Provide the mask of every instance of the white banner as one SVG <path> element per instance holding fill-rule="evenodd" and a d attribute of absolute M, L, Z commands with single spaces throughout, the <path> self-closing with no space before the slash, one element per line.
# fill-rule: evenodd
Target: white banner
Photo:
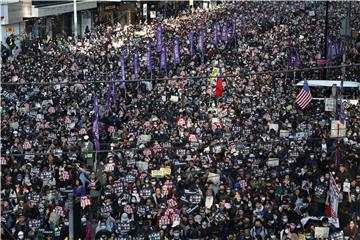
<path fill-rule="evenodd" d="M 331 173 L 330 178 L 330 198 L 331 216 L 334 220 L 335 219 L 339 216 L 337 214 L 338 210 L 339 196 L 340 191 L 336 183 L 334 178 Z"/>

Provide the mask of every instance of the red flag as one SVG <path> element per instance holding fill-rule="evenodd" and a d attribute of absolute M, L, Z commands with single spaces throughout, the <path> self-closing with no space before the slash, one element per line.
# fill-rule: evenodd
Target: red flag
<path fill-rule="evenodd" d="M 216 83 L 216 91 L 215 93 L 216 97 L 221 97 L 222 95 L 223 89 L 222 82 L 222 78 L 223 77 L 219 76 Z"/>

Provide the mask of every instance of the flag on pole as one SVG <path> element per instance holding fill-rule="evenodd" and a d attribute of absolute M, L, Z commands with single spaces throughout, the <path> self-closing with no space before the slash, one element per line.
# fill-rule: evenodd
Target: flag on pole
<path fill-rule="evenodd" d="M 295 48 L 296 57 L 295 62 L 295 67 L 300 67 L 301 65 L 300 59 L 299 50 L 298 48 Z"/>
<path fill-rule="evenodd" d="M 120 87 L 121 89 L 125 89 L 126 85 L 125 87 L 125 74 L 126 76 L 125 69 L 125 63 L 124 56 L 123 53 L 120 57 L 121 68 L 122 78 L 120 83 Z"/>
<path fill-rule="evenodd" d="M 179 46 L 179 42 L 178 37 L 175 37 L 174 44 L 174 63 L 176 64 L 180 64 L 180 55 Z"/>
<path fill-rule="evenodd" d="M 189 51 L 191 58 L 193 55 L 193 48 L 194 38 L 194 34 L 192 31 L 189 33 L 190 47 Z"/>
<path fill-rule="evenodd" d="M 204 53 L 204 34 L 203 30 L 200 30 L 198 40 L 198 49 L 203 56 Z"/>
<path fill-rule="evenodd" d="M 299 106 L 301 109 L 305 109 L 308 105 L 311 102 L 312 98 L 311 92 L 309 87 L 308 84 L 307 80 L 305 80 L 304 83 L 303 87 L 299 94 L 298 94 L 296 98 L 296 102 Z"/>
<path fill-rule="evenodd" d="M 98 104 L 98 98 L 96 95 L 94 99 L 94 104 L 93 109 L 94 107 L 95 120 L 94 120 L 92 129 L 93 135 L 93 139 L 95 147 L 95 150 L 98 151 L 100 150 L 99 128 L 98 125 L 99 125 L 98 114 L 99 109 Z"/>
<path fill-rule="evenodd" d="M 223 29 L 222 34 L 222 41 L 226 43 L 227 43 L 228 26 L 228 22 L 229 21 L 225 20 L 224 25 L 222 31 Z"/>
<path fill-rule="evenodd" d="M 166 72 L 167 66 L 167 57 L 166 48 L 166 44 L 163 44 L 161 52 L 160 61 L 160 70 L 165 70 Z"/>
<path fill-rule="evenodd" d="M 218 25 L 215 21 L 213 28 L 214 28 L 213 31 L 214 34 L 213 41 L 214 48 L 217 49 L 218 47 Z"/>
<path fill-rule="evenodd" d="M 233 15 L 232 20 L 232 38 L 235 39 L 236 39 L 236 19 Z"/>
<path fill-rule="evenodd" d="M 216 97 L 220 97 L 222 96 L 223 88 L 222 80 L 221 71 L 219 73 L 218 79 L 217 77 L 216 88 L 215 93 Z"/>
<path fill-rule="evenodd" d="M 288 50 L 288 64 L 289 68 L 291 66 L 293 66 L 292 51 L 292 47 L 290 46 Z"/>
<path fill-rule="evenodd" d="M 136 81 L 139 77 L 139 59 L 138 54 L 138 50 L 136 47 L 134 54 L 134 78 Z"/>
<path fill-rule="evenodd" d="M 151 73 L 152 71 L 152 62 L 151 47 L 151 43 L 150 41 L 147 45 L 147 69 L 148 73 Z"/>
<path fill-rule="evenodd" d="M 161 23 L 158 23 L 157 28 L 156 36 L 157 40 L 157 52 L 161 52 L 162 48 L 162 27 Z"/>

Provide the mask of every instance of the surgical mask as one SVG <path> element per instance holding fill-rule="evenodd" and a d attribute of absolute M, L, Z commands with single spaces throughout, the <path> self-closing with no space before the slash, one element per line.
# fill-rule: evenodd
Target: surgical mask
<path fill-rule="evenodd" d="M 287 224 L 288 220 L 287 218 L 283 218 L 282 220 L 285 224 L 286 222 Z"/>
<path fill-rule="evenodd" d="M 84 216 L 82 219 L 81 217 L 81 222 L 84 223 L 86 222 L 86 218 Z"/>
<path fill-rule="evenodd" d="M 102 230 L 106 229 L 106 226 L 104 225 L 100 227 Z"/>
<path fill-rule="evenodd" d="M 69 225 L 69 222 L 64 222 L 64 225 L 67 226 Z"/>
<path fill-rule="evenodd" d="M 356 191 L 356 193 L 360 193 L 360 189 L 358 188 L 354 191 Z"/>

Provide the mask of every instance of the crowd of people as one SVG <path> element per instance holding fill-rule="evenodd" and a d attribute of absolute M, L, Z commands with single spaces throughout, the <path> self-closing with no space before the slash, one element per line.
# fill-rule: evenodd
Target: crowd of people
<path fill-rule="evenodd" d="M 51 41 L 33 40 L 17 55 L 4 58 L 1 66 L 2 78 L 1 109 L 1 200 L 2 234 L 9 239 L 66 239 L 69 234 L 69 224 L 74 219 L 76 239 L 266 239 L 314 239 L 315 229 L 329 229 L 329 239 L 360 239 L 360 105 L 346 105 L 346 137 L 339 142 L 330 137 L 332 113 L 323 111 L 325 102 L 313 100 L 304 111 L 294 104 L 297 92 L 295 81 L 305 79 L 321 79 L 323 72 L 309 71 L 284 73 L 277 70 L 314 67 L 323 56 L 324 44 L 325 3 L 321 2 L 242 2 L 221 4 L 213 9 L 186 10 L 173 17 L 162 19 L 163 40 L 167 48 L 167 65 L 165 71 L 160 69 L 160 54 L 156 52 L 156 34 L 158 23 L 123 26 L 97 26 L 82 38 L 59 37 Z M 342 54 L 335 52 L 333 43 L 340 42 L 340 26 L 347 13 L 347 2 L 331 2 L 330 7 L 328 56 L 332 65 L 342 63 Z M 349 43 L 341 42 L 347 64 L 359 64 L 360 38 L 355 36 Z M 352 67 L 343 76 L 340 68 L 327 71 L 328 78 L 359 81 L 359 67 Z M 334 221 L 330 203 L 330 179 L 335 180 L 339 190 L 338 221 Z M 351 27 L 360 30 L 360 4 L 353 1 Z M 216 77 L 210 77 L 217 68 L 222 76 L 223 96 L 215 96 Z M 93 121 L 98 113 L 100 150 L 96 152 L 93 134 Z M 289 46 L 297 47 L 300 60 L 296 66 L 289 65 Z M 180 63 L 174 64 L 173 45 L 176 37 L 179 41 Z M 201 28 L 204 33 L 204 52 L 198 51 L 197 41 Z M 152 44 L 152 70 L 148 71 L 147 45 Z M 138 52 L 139 69 L 137 77 L 134 73 L 134 51 Z M 124 56 L 126 81 L 122 82 L 120 55 Z M 219 46 L 214 46 L 214 26 L 219 26 Z M 190 51 L 189 32 L 194 33 L 194 53 Z M 231 34 L 231 21 L 234 16 L 236 20 L 236 35 Z M 228 20 L 227 40 L 222 38 L 223 27 Z M 94 96 L 98 98 L 99 112 L 94 111 Z M 72 206 L 75 210 L 74 216 L 69 215 Z M 147 81 L 131 81 L 137 78 Z M 273 73 L 262 74 L 265 70 Z"/>

